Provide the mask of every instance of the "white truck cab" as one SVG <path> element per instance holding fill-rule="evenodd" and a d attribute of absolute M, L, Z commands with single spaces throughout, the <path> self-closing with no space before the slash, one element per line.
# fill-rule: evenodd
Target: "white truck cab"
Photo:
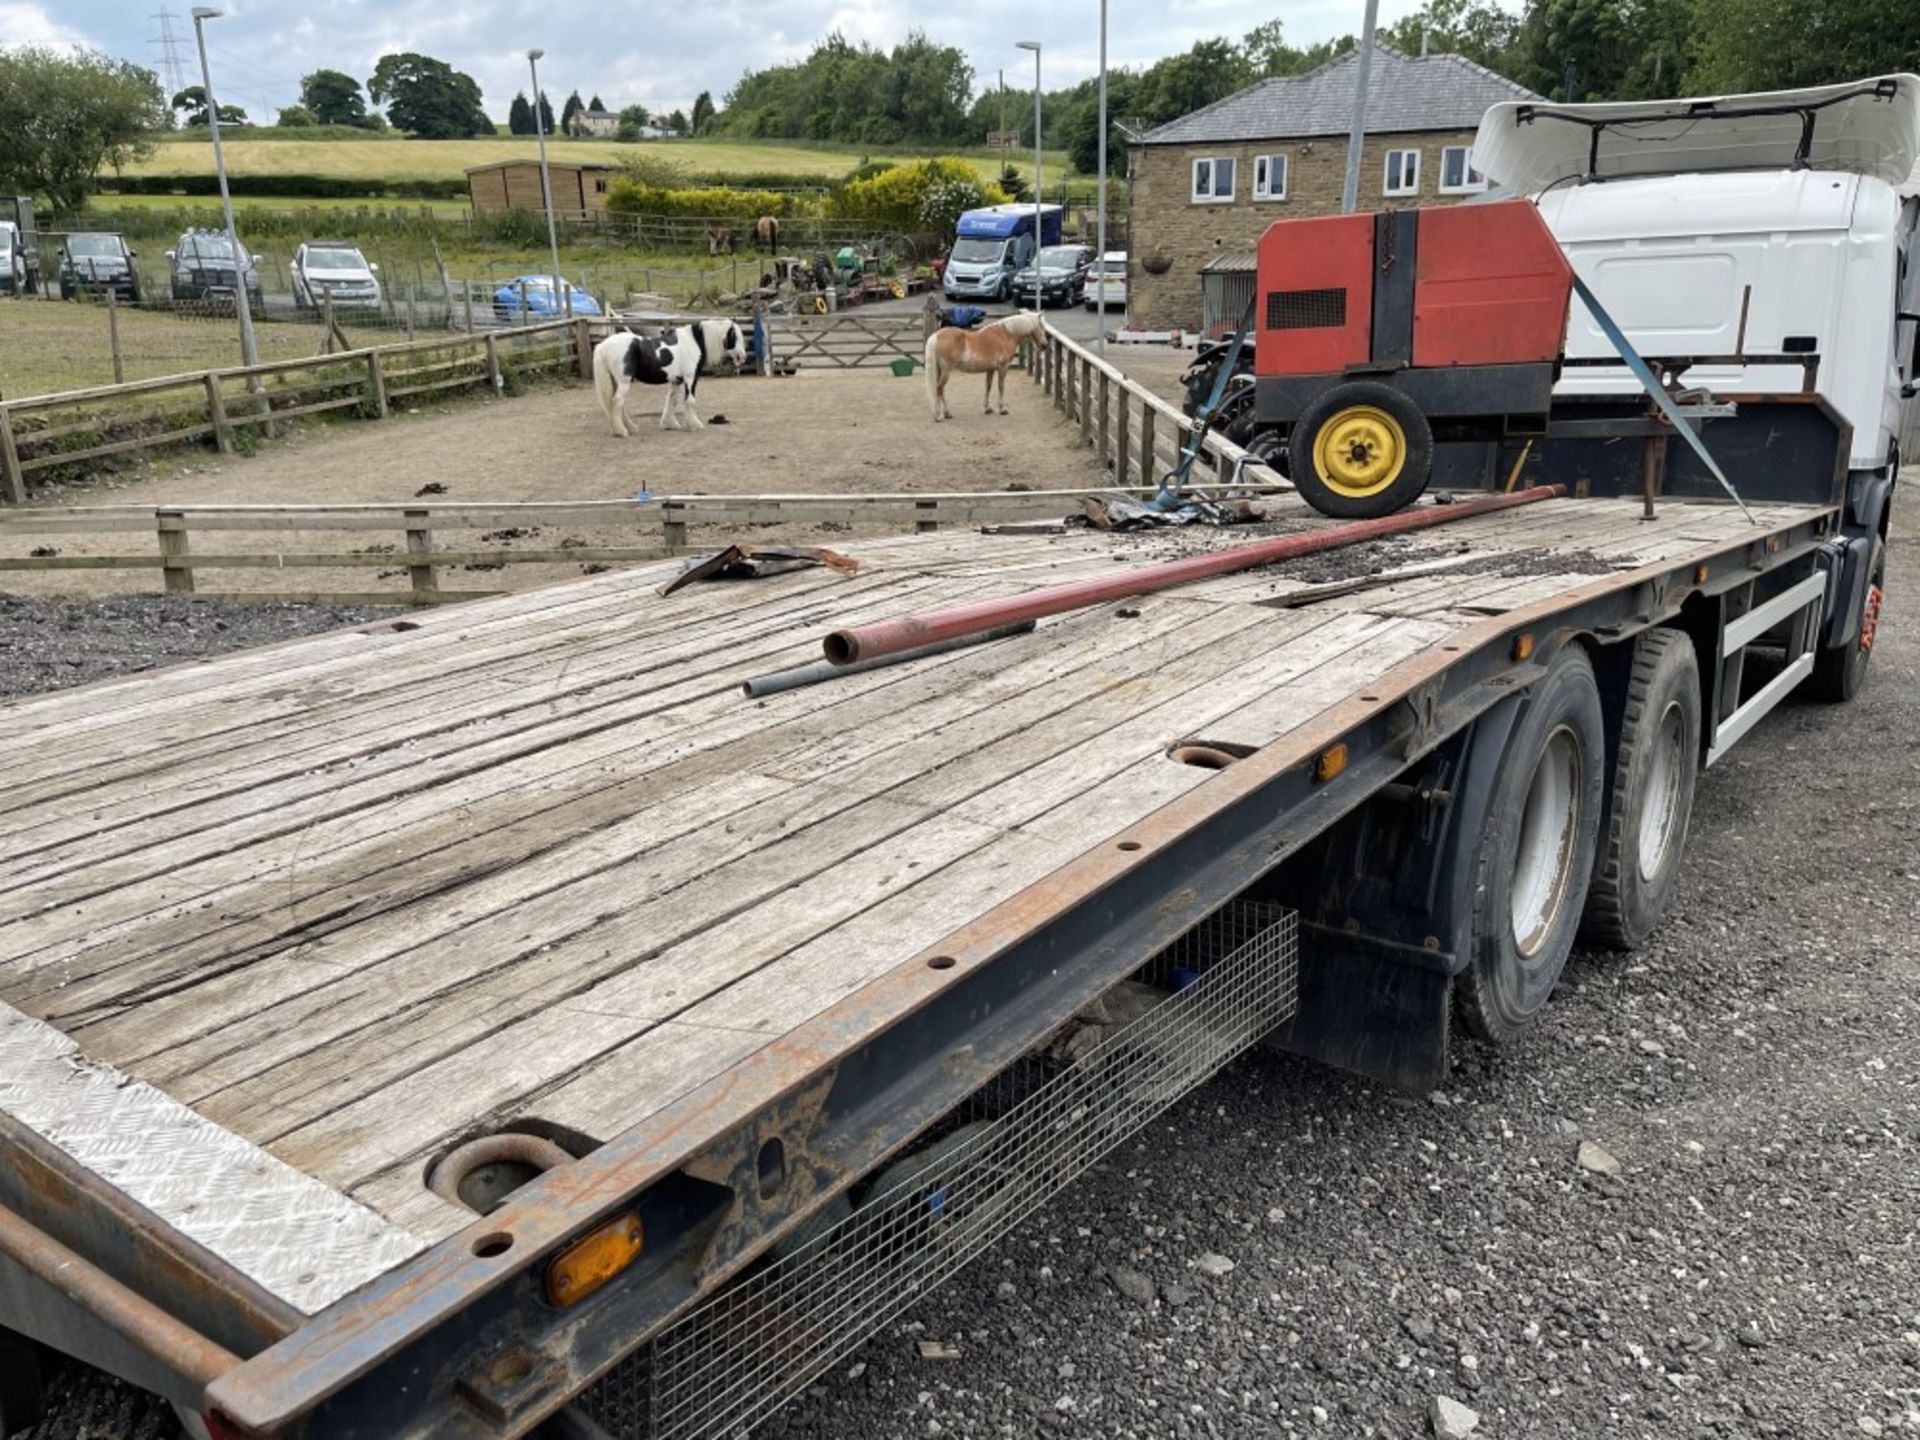
<path fill-rule="evenodd" d="M 1896 75 L 1805 90 L 1699 99 L 1588 105 L 1502 103 L 1484 116 L 1474 149 L 1476 167 L 1517 193 L 1532 195 L 1580 275 L 1642 354 L 1716 358 L 1685 372 L 1684 383 L 1727 395 L 1799 390 L 1800 366 L 1746 364 L 1738 357 L 1818 355 L 1814 386 L 1852 426 L 1850 467 L 1891 476 L 1905 407 L 1911 405 L 1920 325 L 1920 170 L 1920 76 Z M 1577 298 L 1566 343 L 1569 357 L 1605 358 L 1615 351 Z M 1556 389 L 1569 393 L 1635 389 L 1623 366 L 1566 370 Z"/>

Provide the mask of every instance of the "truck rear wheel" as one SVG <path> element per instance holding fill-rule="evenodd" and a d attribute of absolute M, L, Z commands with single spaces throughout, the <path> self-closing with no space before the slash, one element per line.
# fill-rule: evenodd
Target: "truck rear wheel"
<path fill-rule="evenodd" d="M 1680 866 L 1699 766 L 1702 702 L 1698 668 L 1691 639 L 1677 630 L 1651 629 L 1636 641 L 1613 773 L 1606 797 L 1595 873 L 1586 908 L 1582 934 L 1597 942 L 1621 950 L 1635 950 L 1663 919 Z"/>
<path fill-rule="evenodd" d="M 1596 678 L 1583 650 L 1571 645 L 1557 657 L 1534 691 L 1500 762 L 1500 774 L 1474 857 L 1472 928 L 1468 962 L 1455 983 L 1456 1004 L 1466 1028 L 1480 1039 L 1505 1044 L 1525 1032 L 1553 992 L 1572 946 L 1594 864 L 1605 778 L 1604 721 Z"/>
<path fill-rule="evenodd" d="M 1432 431 L 1422 411 L 1398 389 L 1380 382 L 1362 381 L 1337 385 L 1310 406 L 1292 429 L 1289 475 L 1304 500 L 1326 515 L 1347 519 L 1375 518 L 1398 511 L 1418 498 L 1429 481 L 1433 456 Z"/>
<path fill-rule="evenodd" d="M 1884 594 L 1886 561 L 1885 538 L 1875 535 L 1868 556 L 1868 587 L 1858 630 L 1853 640 L 1841 646 L 1822 648 L 1816 656 L 1814 669 L 1806 682 L 1809 692 L 1820 699 L 1833 702 L 1849 702 L 1859 692 L 1866 678 Z"/>

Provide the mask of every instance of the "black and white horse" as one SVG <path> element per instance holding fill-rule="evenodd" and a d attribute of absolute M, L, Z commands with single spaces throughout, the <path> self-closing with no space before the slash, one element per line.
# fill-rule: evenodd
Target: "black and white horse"
<path fill-rule="evenodd" d="M 703 428 L 694 407 L 699 375 L 712 369 L 723 355 L 740 368 L 746 363 L 745 341 L 739 326 L 731 320 L 704 320 L 667 329 L 656 337 L 618 331 L 595 347 L 592 369 L 596 394 L 615 436 L 629 436 L 625 407 L 631 384 L 666 385 L 668 393 L 661 417 L 661 428 L 679 428 L 673 417 L 675 399 L 679 396 L 690 429 Z"/>

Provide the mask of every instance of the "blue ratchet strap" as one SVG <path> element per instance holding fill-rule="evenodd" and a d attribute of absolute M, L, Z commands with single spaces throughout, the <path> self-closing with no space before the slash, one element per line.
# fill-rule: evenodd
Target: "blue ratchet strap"
<path fill-rule="evenodd" d="M 1680 411 L 1645 361 L 1639 356 L 1622 330 L 1605 309 L 1595 294 L 1577 274 L 1572 278 L 1575 289 L 1604 334 L 1661 412 L 1753 524 L 1760 523 L 1707 449 L 1695 428 Z"/>
<path fill-rule="evenodd" d="M 1195 415 L 1188 446 L 1173 470 L 1162 478 L 1154 497 L 1145 503 L 1145 508 L 1159 511 L 1178 510 L 1185 502 L 1180 497 L 1180 492 L 1237 367 L 1238 359 L 1252 328 L 1254 309 L 1250 303 L 1241 327 L 1235 333 L 1230 347 L 1219 368 L 1208 400 Z"/>

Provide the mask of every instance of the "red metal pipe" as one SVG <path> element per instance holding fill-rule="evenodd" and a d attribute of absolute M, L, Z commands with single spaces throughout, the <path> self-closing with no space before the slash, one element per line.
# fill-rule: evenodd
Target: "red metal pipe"
<path fill-rule="evenodd" d="M 1155 592 L 1185 583 L 1563 496 L 1565 485 L 1549 485 L 1457 503 L 1408 509 L 1389 516 L 1240 545 L 1159 564 L 1132 568 L 1121 574 L 1073 582 L 1000 599 L 953 606 L 830 633 L 823 644 L 827 659 L 841 665 L 861 662 L 980 631 Z"/>

